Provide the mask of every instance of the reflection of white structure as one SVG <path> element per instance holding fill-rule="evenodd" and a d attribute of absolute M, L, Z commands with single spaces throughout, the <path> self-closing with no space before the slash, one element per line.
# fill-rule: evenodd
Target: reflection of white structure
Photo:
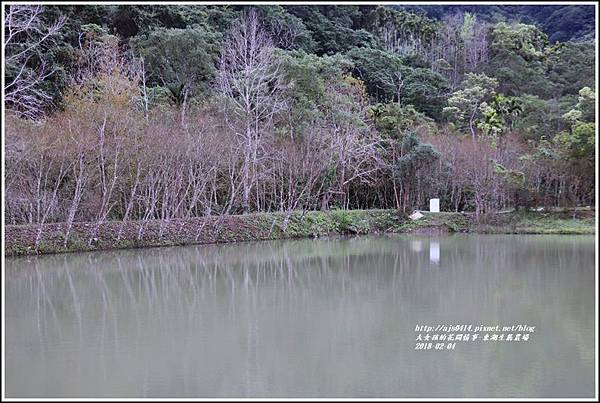
<path fill-rule="evenodd" d="M 430 199 L 430 212 L 436 212 L 434 213 L 440 212 L 439 205 L 439 199 L 437 198 L 433 199 Z"/>
<path fill-rule="evenodd" d="M 435 241 L 431 241 L 430 244 L 429 254 L 430 256 L 430 262 L 435 263 L 439 263 L 440 259 L 440 247 L 439 242 Z"/>
<path fill-rule="evenodd" d="M 411 247 L 414 252 L 421 252 L 423 248 L 422 247 L 422 241 L 418 240 L 413 240 L 411 243 Z"/>

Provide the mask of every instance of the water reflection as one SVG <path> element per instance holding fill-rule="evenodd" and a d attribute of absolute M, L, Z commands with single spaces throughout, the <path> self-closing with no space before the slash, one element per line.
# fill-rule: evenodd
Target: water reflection
<path fill-rule="evenodd" d="M 438 241 L 431 241 L 430 243 L 430 247 L 429 252 L 430 262 L 435 264 L 439 263 L 440 259 L 440 246 Z"/>
<path fill-rule="evenodd" d="M 592 396 L 594 359 L 594 237 L 494 236 L 407 237 L 394 236 L 345 239 L 282 241 L 216 246 L 200 246 L 61 255 L 6 260 L 6 383 L 8 396 L 212 397 L 367 396 L 397 397 Z M 417 323 L 522 323 L 537 326 L 540 333 L 527 345 L 464 345 L 451 352 L 414 351 L 414 328 Z"/>
<path fill-rule="evenodd" d="M 413 251 L 418 253 L 422 251 L 423 249 L 423 243 L 424 241 L 420 239 L 416 239 L 411 241 L 411 248 Z"/>

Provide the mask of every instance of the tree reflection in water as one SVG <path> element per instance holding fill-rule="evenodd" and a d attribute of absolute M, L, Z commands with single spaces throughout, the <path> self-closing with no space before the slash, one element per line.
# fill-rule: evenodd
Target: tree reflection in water
<path fill-rule="evenodd" d="M 386 236 L 343 239 L 285 241 L 116 251 L 6 259 L 7 391 L 9 396 L 335 396 L 447 397 L 458 396 L 585 396 L 593 394 L 594 342 L 594 237 L 560 236 L 460 236 L 438 237 Z M 459 344 L 453 352 L 414 351 L 415 325 L 436 323 L 529 324 L 540 329 L 528 344 Z"/>

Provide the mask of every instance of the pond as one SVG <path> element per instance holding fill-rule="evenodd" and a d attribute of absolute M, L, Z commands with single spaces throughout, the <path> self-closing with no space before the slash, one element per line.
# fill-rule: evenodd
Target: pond
<path fill-rule="evenodd" d="M 412 236 L 391 235 L 344 238 L 292 240 L 112 251 L 7 259 L 5 269 L 6 397 L 594 397 L 595 270 L 593 236 L 489 235 Z M 455 332 L 475 334 L 475 326 L 517 326 L 515 333 L 530 332 L 528 340 L 483 340 L 492 330 L 479 331 L 477 340 L 433 341 L 431 349 L 416 339 L 438 332 L 437 325 L 472 324 L 470 331 Z M 416 331 L 421 325 L 437 327 L 435 332 Z"/>

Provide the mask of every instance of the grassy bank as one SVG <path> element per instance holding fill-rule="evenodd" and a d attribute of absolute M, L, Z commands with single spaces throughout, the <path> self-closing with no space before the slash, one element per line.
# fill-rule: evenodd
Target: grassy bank
<path fill-rule="evenodd" d="M 473 230 L 480 233 L 515 234 L 595 234 L 595 211 L 591 210 L 574 211 L 570 211 L 554 212 L 522 212 L 506 214 L 497 214 L 484 217 L 476 226 Z"/>
<path fill-rule="evenodd" d="M 52 253 L 141 247 L 230 242 L 323 236 L 335 234 L 363 234 L 388 232 L 429 234 L 457 232 L 507 233 L 576 234 L 594 234 L 594 211 L 571 213 L 540 213 L 536 212 L 497 214 L 485 217 L 477 222 L 472 214 L 450 213 L 424 213 L 424 217 L 414 221 L 394 210 L 333 210 L 329 211 L 294 212 L 286 223 L 284 213 L 268 213 L 218 217 L 210 217 L 164 221 L 134 221 L 126 222 L 110 221 L 101 225 L 93 237 L 94 225 L 90 223 L 74 223 L 68 243 L 64 243 L 65 228 L 62 223 L 44 225 L 42 239 L 36 248 L 35 243 L 38 227 L 34 225 L 5 226 L 5 256 L 44 253 Z"/>

